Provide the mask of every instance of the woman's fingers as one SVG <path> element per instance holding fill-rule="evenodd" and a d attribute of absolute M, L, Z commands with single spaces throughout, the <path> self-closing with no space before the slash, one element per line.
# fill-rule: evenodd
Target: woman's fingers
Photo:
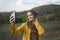
<path fill-rule="evenodd" d="M 15 19 L 14 20 L 13 16 L 10 16 L 10 23 L 13 23 Z"/>
<path fill-rule="evenodd" d="M 10 16 L 10 18 L 13 18 L 13 16 Z"/>

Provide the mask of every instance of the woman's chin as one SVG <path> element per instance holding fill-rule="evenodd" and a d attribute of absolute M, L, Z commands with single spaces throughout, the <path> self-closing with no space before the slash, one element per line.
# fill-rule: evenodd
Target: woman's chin
<path fill-rule="evenodd" d="M 29 20 L 31 22 L 34 20 Z"/>

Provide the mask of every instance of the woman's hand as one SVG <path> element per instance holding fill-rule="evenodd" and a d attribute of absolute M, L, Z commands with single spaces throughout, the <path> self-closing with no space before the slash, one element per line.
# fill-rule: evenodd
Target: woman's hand
<path fill-rule="evenodd" d="M 10 23 L 13 23 L 14 21 L 14 20 L 13 16 L 10 16 Z"/>
<path fill-rule="evenodd" d="M 13 16 L 10 16 L 10 27 L 14 27 L 15 25 L 14 21 L 15 21 Z"/>
<path fill-rule="evenodd" d="M 13 16 L 10 16 L 10 21 L 9 19 L 10 23 L 10 30 L 13 35 L 14 35 L 15 27 L 14 19 Z"/>

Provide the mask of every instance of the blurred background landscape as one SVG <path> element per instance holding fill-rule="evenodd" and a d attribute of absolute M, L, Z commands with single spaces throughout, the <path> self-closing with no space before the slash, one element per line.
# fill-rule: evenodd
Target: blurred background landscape
<path fill-rule="evenodd" d="M 42 40 L 60 40 L 60 5 L 52 4 L 48 4 L 50 5 L 45 5 L 32 8 L 32 10 L 36 11 L 38 14 L 38 20 L 42 26 L 45 30 L 45 34 L 42 36 L 41 37 Z M 9 21 L 9 17 L 11 14 L 11 12 L 0 12 L 0 40 L 13 40 L 13 39 L 15 40 L 15 37 L 14 39 L 13 37 L 10 32 L 10 28 L 9 30 L 10 26 L 9 28 L 10 24 Z M 26 11 L 16 12 L 16 24 L 18 27 L 21 23 L 26 22 L 26 12 L 29 10 Z M 16 39 L 19 40 L 23 37 L 21 36 L 18 37 L 17 35 Z M 22 34 L 21 33 L 21 35 L 22 35 Z"/>

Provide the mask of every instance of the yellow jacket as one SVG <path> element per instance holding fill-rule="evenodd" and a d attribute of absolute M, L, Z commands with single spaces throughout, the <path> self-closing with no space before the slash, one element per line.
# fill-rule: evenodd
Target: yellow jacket
<path fill-rule="evenodd" d="M 28 29 L 27 22 L 23 23 L 22 24 L 22 25 L 16 28 L 14 28 L 14 29 L 10 27 L 11 32 L 14 36 L 18 35 L 23 32 L 23 39 L 21 40 L 30 40 L 30 33 L 31 29 L 29 27 Z M 35 21 L 34 23 L 38 31 L 39 38 L 40 40 L 40 37 L 43 33 L 44 35 L 44 30 L 38 22 L 39 21 Z"/>

